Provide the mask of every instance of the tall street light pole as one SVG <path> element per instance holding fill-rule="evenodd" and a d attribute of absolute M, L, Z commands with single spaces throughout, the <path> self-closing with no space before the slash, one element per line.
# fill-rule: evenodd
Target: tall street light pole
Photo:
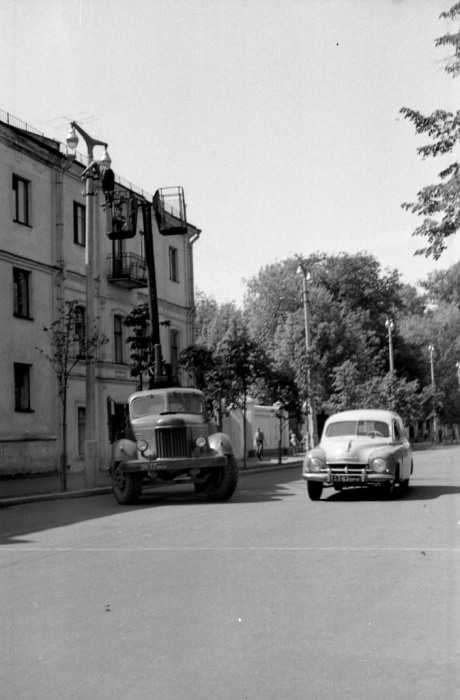
<path fill-rule="evenodd" d="M 77 133 L 81 135 L 87 146 L 88 166 L 82 176 L 85 180 L 86 218 L 85 262 L 86 282 L 85 337 L 87 343 L 94 336 L 95 328 L 95 288 L 94 284 L 95 270 L 94 230 L 94 180 L 96 167 L 99 163 L 110 168 L 110 159 L 107 152 L 107 143 L 94 139 L 80 126 L 75 122 L 71 122 L 71 128 L 67 138 L 67 144 L 70 149 L 75 150 L 79 141 Z M 97 485 L 98 461 L 98 450 L 96 400 L 95 375 L 96 361 L 95 352 L 86 352 L 86 410 L 85 433 L 85 480 L 88 486 L 93 486 Z M 101 146 L 105 148 L 102 159 L 96 163 L 94 159 L 94 146 Z"/>
<path fill-rule="evenodd" d="M 309 352 L 311 344 L 310 325 L 310 308 L 308 294 L 308 283 L 311 277 L 301 262 L 297 269 L 297 274 L 301 274 L 303 279 L 303 302 L 304 312 L 305 334 L 305 340 L 307 359 L 307 421 L 308 449 L 318 444 L 317 424 L 315 403 L 311 386 L 311 374 L 309 362 Z"/>
<path fill-rule="evenodd" d="M 395 327 L 394 323 L 392 319 L 386 319 L 385 325 L 388 331 L 389 356 L 389 360 L 390 372 L 393 376 L 394 372 L 394 368 L 393 347 L 393 338 L 392 334 Z"/>
<path fill-rule="evenodd" d="M 433 395 L 432 400 L 432 408 L 433 430 L 433 435 L 434 441 L 436 441 L 437 425 L 435 405 L 435 398 L 434 394 L 435 390 L 434 360 L 434 346 L 431 342 L 428 348 L 430 355 L 430 360 L 431 382 Z"/>

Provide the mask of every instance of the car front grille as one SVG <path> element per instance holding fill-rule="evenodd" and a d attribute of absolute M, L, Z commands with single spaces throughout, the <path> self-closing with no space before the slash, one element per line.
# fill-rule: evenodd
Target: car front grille
<path fill-rule="evenodd" d="M 327 465 L 331 472 L 331 474 L 342 474 L 357 475 L 361 475 L 363 469 L 366 469 L 366 465 L 351 464 L 343 463 L 339 464 L 335 463 L 336 464 L 329 464 Z"/>
<path fill-rule="evenodd" d="M 189 451 L 187 441 L 186 429 L 181 427 L 174 427 L 172 428 L 156 428 L 155 432 L 156 436 L 157 454 L 159 458 L 168 458 L 185 457 L 189 456 Z"/>

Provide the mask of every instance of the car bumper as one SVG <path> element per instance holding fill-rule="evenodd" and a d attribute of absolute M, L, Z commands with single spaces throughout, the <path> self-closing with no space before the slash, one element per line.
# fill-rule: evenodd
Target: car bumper
<path fill-rule="evenodd" d="M 347 486 L 386 483 L 393 481 L 395 477 L 394 474 L 390 474 L 370 473 L 363 469 L 358 472 L 351 474 L 332 472 L 331 468 L 321 472 L 302 472 L 302 478 L 307 481 L 321 482 L 325 486 L 333 486 L 338 484 L 343 486 Z"/>
<path fill-rule="evenodd" d="M 172 458 L 160 458 L 153 460 L 128 460 L 123 463 L 124 470 L 129 473 L 144 473 L 148 474 L 162 470 L 171 471 L 182 471 L 191 469 L 195 469 L 199 470 L 203 469 L 225 467 L 228 463 L 228 457 L 225 455 L 212 455 L 214 456 L 202 457 Z"/>

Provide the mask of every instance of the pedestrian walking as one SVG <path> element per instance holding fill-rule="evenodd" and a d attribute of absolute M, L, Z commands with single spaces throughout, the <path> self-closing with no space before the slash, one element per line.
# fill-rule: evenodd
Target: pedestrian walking
<path fill-rule="evenodd" d="M 297 437 L 293 429 L 291 429 L 290 434 L 290 444 L 293 450 L 293 455 L 297 454 L 296 453 L 298 442 Z"/>
<path fill-rule="evenodd" d="M 254 436 L 254 444 L 256 449 L 256 453 L 259 461 L 263 459 L 263 452 L 265 440 L 263 432 L 258 427 Z"/>

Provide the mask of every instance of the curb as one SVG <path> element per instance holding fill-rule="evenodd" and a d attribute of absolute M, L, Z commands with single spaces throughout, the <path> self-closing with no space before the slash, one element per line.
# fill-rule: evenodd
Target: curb
<path fill-rule="evenodd" d="M 60 492 L 55 492 L 32 494 L 13 496 L 5 498 L 0 498 L 0 508 L 37 502 L 43 502 L 55 500 L 64 500 L 82 498 L 108 494 L 112 492 L 112 487 L 108 485 L 99 487 L 89 488 Z M 302 460 L 294 462 L 290 462 L 279 464 L 270 464 L 263 466 L 250 467 L 246 469 L 240 468 L 239 477 L 251 474 L 263 472 L 270 472 L 300 467 L 302 464 Z"/>
<path fill-rule="evenodd" d="M 17 496 L 13 496 L 0 499 L 0 508 L 36 502 L 73 499 L 93 496 L 102 495 L 112 492 L 111 486 L 105 486 L 69 491 L 32 494 Z"/>

